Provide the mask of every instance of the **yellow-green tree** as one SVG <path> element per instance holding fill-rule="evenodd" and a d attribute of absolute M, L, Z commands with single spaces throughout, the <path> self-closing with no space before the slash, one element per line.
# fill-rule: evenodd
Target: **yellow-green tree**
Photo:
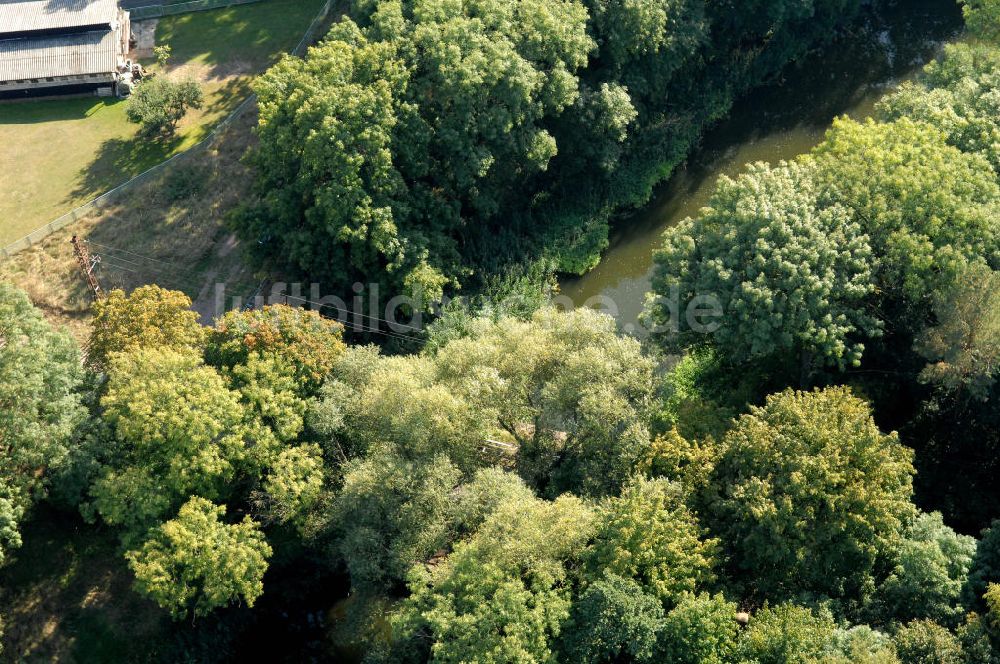
<path fill-rule="evenodd" d="M 227 486 L 248 454 L 243 434 L 244 413 L 237 396 L 214 369 L 206 366 L 196 354 L 163 347 L 154 347 L 116 355 L 109 366 L 107 391 L 101 402 L 104 418 L 113 428 L 115 443 L 105 454 L 102 469 L 91 490 L 93 505 L 105 521 L 139 533 L 176 508 L 190 495 L 195 494 L 214 499 L 226 493 Z"/>
<path fill-rule="evenodd" d="M 703 589 L 714 580 L 715 556 L 718 542 L 707 538 L 696 518 L 684 504 L 682 487 L 664 480 L 636 479 L 626 486 L 620 496 L 609 499 L 598 513 L 593 543 L 586 556 L 589 573 L 595 580 L 607 572 L 636 581 L 643 591 L 656 598 L 668 609 L 676 605 L 684 593 L 692 593 Z"/>
<path fill-rule="evenodd" d="M 263 591 L 263 579 L 272 551 L 254 521 L 247 516 L 240 522 L 230 524 L 222 520 L 227 509 L 195 496 L 183 505 L 175 518 L 155 528 L 141 547 L 125 554 L 136 579 L 135 588 L 152 599 L 178 619 L 188 615 L 203 616 L 218 608 L 241 601 L 252 607 Z"/>
<path fill-rule="evenodd" d="M 87 347 L 89 363 L 98 370 L 106 369 L 113 354 L 138 349 L 147 349 L 163 346 L 178 349 L 199 349 L 204 341 L 204 330 L 198 322 L 198 314 L 191 310 L 191 299 L 182 292 L 167 290 L 155 285 L 146 285 L 138 288 L 128 294 L 120 290 L 111 291 L 106 298 L 96 301 L 93 308 L 94 316 L 91 326 L 91 336 Z"/>

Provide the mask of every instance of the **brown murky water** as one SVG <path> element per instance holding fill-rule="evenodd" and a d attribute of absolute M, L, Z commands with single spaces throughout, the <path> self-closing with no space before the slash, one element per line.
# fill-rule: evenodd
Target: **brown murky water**
<path fill-rule="evenodd" d="M 590 306 L 613 314 L 624 331 L 642 336 L 638 321 L 650 283 L 653 251 L 660 245 L 663 231 L 696 213 L 707 204 L 720 175 L 736 176 L 751 162 L 790 160 L 810 150 L 820 142 L 833 119 L 845 114 L 859 119 L 870 115 L 877 100 L 907 78 L 913 77 L 940 49 L 944 41 L 956 37 L 962 25 L 960 12 L 953 0 L 902 0 L 853 34 L 789 70 L 777 84 L 753 92 L 734 106 L 729 118 L 708 132 L 700 147 L 661 189 L 646 208 L 617 222 L 612 231 L 611 244 L 598 266 L 583 277 L 563 279 L 560 291 L 578 306 Z"/>

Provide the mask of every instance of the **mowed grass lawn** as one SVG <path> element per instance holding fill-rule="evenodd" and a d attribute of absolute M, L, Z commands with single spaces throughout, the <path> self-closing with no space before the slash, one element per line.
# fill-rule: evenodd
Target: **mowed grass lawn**
<path fill-rule="evenodd" d="M 66 212 L 199 141 L 247 96 L 252 78 L 295 46 L 321 7 L 324 0 L 266 0 L 260 3 L 159 19 L 156 29 L 156 43 L 171 45 L 172 55 L 167 74 L 173 77 L 193 76 L 203 84 L 205 107 L 186 116 L 176 137 L 168 141 L 139 140 L 136 126 L 128 123 L 125 116 L 126 100 L 89 98 L 0 103 L 0 246 L 11 243 Z"/>

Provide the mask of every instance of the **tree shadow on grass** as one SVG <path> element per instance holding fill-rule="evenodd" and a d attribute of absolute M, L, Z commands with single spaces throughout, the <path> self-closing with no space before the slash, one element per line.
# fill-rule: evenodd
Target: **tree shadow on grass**
<path fill-rule="evenodd" d="M 28 99 L 0 104 L 0 125 L 15 124 L 33 124 L 82 119 L 120 104 L 124 100 L 114 99 L 97 99 L 92 96 L 62 99 L 34 100 Z"/>
<path fill-rule="evenodd" d="M 198 61 L 207 65 L 210 78 L 222 78 L 238 73 L 256 73 L 267 67 L 296 44 L 322 5 L 322 0 L 272 0 L 271 2 L 243 5 L 206 12 L 193 13 L 161 19 L 157 26 L 156 43 L 172 45 L 174 62 Z"/>
<path fill-rule="evenodd" d="M 81 170 L 76 185 L 66 198 L 66 202 L 70 203 L 99 196 L 161 162 L 174 154 L 184 139 L 180 134 L 168 138 L 152 139 L 136 136 L 129 138 L 114 138 L 105 141 L 98 149 L 94 160 Z"/>
<path fill-rule="evenodd" d="M 36 507 L 33 519 L 22 526 L 24 545 L 15 551 L 0 575 L 0 597 L 5 610 L 4 654 L 22 661 L 134 661 L 170 628 L 169 621 L 155 605 L 131 591 L 132 578 L 122 558 L 115 534 L 109 530 L 84 524 L 78 515 L 57 511 L 45 505 Z"/>

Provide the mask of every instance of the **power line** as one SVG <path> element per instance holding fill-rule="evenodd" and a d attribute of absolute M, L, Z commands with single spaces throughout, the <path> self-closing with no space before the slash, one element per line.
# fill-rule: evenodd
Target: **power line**
<path fill-rule="evenodd" d="M 312 301 L 301 297 L 289 295 L 281 295 L 284 299 L 289 300 L 289 299 L 319 307 L 330 307 L 340 312 L 373 320 L 389 325 L 393 325 L 418 332 L 422 332 L 423 328 L 390 321 L 368 314 L 343 310 L 333 306 L 328 303 L 321 303 Z"/>
<path fill-rule="evenodd" d="M 195 282 L 181 277 L 159 273 L 153 274 L 150 267 L 140 265 L 117 256 L 109 256 L 105 254 L 102 258 L 102 265 L 106 265 L 121 270 L 141 275 L 148 275 L 152 274 L 156 279 L 171 283 L 176 286 L 182 286 L 198 292 L 203 288 L 204 284 Z M 126 267 L 118 263 L 118 261 L 126 263 L 134 267 Z"/>
<path fill-rule="evenodd" d="M 162 264 L 169 267 L 182 270 L 186 272 L 191 272 L 191 270 L 181 267 L 175 263 L 156 258 L 125 249 L 113 247 L 90 240 L 84 240 L 89 244 L 104 249 L 127 254 Z"/>

